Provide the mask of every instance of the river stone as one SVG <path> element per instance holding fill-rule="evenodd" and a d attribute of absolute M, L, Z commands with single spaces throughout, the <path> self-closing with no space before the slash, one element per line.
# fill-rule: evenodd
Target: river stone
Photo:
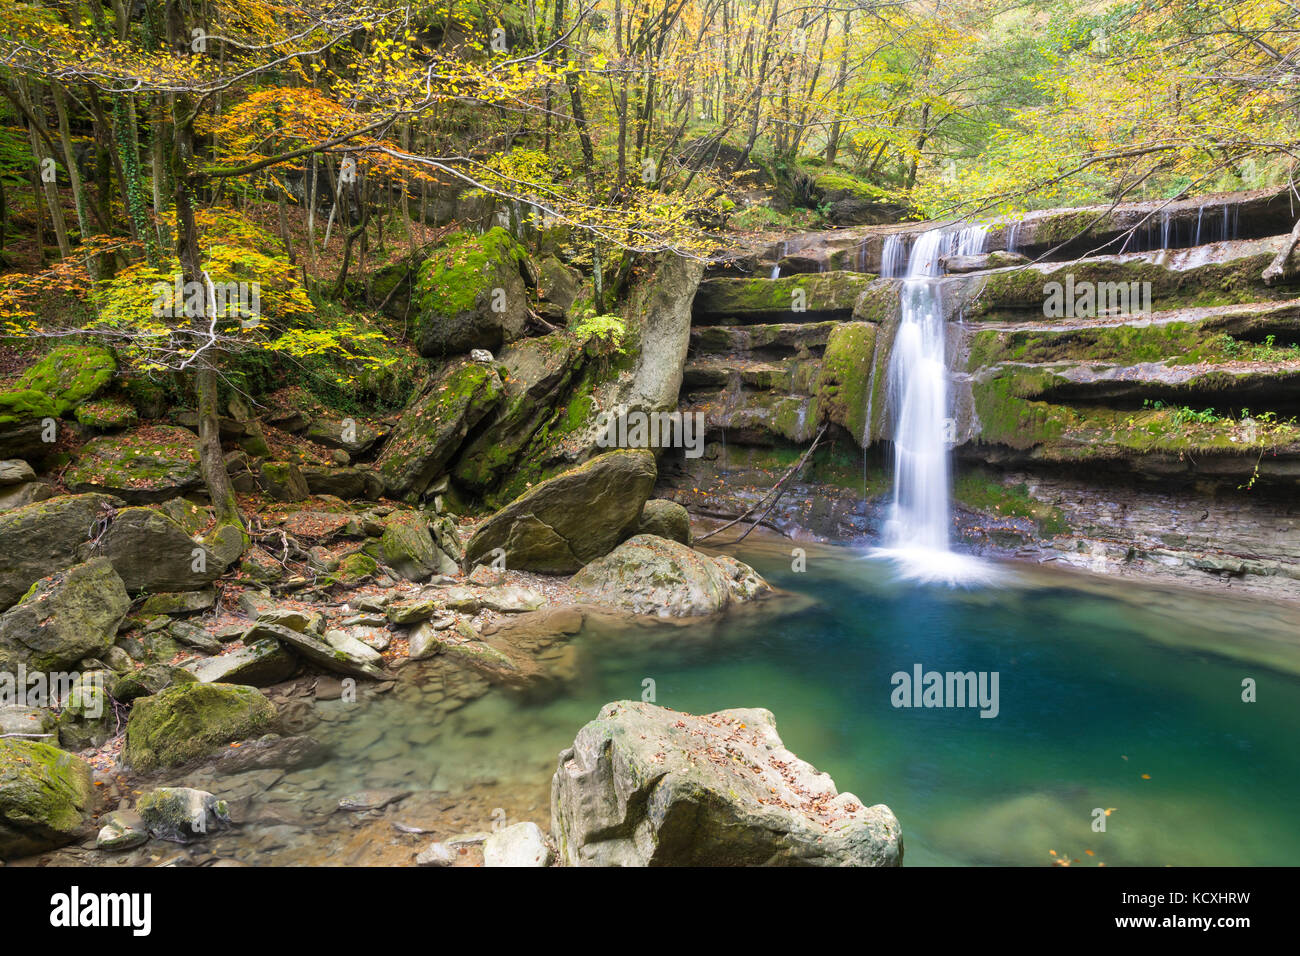
<path fill-rule="evenodd" d="M 634 528 L 634 534 L 651 534 L 689 546 L 691 542 L 690 518 L 687 509 L 679 503 L 666 499 L 651 499 L 646 502 Z"/>
<path fill-rule="evenodd" d="M 231 824 L 227 803 L 206 791 L 183 787 L 161 787 L 144 793 L 136 802 L 136 811 L 153 837 L 183 844 L 225 828 Z"/>
<path fill-rule="evenodd" d="M 389 676 L 378 667 L 368 661 L 353 657 L 345 651 L 334 648 L 314 634 L 295 631 L 279 625 L 263 623 L 255 623 L 244 636 L 245 643 L 270 638 L 277 640 L 290 647 L 307 660 L 328 670 L 347 675 L 360 676 L 378 680 L 390 680 Z"/>
<path fill-rule="evenodd" d="M 510 614 L 523 613 L 537 610 L 547 603 L 546 598 L 531 588 L 515 586 L 502 586 L 485 591 L 481 598 L 482 606 L 489 610 Z"/>
<path fill-rule="evenodd" d="M 718 613 L 734 600 L 741 601 L 758 595 L 768 587 L 751 568 L 729 558 L 723 563 L 677 542 L 651 535 L 636 535 L 604 557 L 584 567 L 572 580 L 573 585 L 597 603 L 620 608 L 639 614 L 673 618 Z"/>
<path fill-rule="evenodd" d="M 65 845 L 76 838 L 93 803 L 92 771 L 89 765 L 79 758 L 46 743 L 17 739 L 0 739 L 0 859 L 12 859 Z"/>
<path fill-rule="evenodd" d="M 329 748 L 310 735 L 283 736 L 268 734 L 256 740 L 246 742 L 239 747 L 226 749 L 219 754 L 214 766 L 215 774 L 228 775 L 260 770 L 288 770 L 315 766 L 325 761 L 329 754 Z"/>
<path fill-rule="evenodd" d="M 408 657 L 413 660 L 427 659 L 440 653 L 444 645 L 440 633 L 456 624 L 456 617 L 449 615 L 421 623 L 411 631 L 408 640 Z"/>
<path fill-rule="evenodd" d="M 866 808 L 852 793 L 838 793 L 831 779 L 786 749 L 778 734 L 773 715 L 765 709 L 733 709 L 699 717 L 636 701 L 620 701 L 604 705 L 596 719 L 581 728 L 572 747 L 561 752 L 551 788 L 552 828 L 563 863 L 575 866 L 742 866 L 747 865 L 898 866 L 903 858 L 901 827 L 891 810 L 882 804 Z"/>
<path fill-rule="evenodd" d="M 37 670 L 63 670 L 92 654 L 105 652 L 114 642 L 118 628 L 131 604 L 121 580 L 107 559 L 97 558 L 38 581 L 17 605 L 0 615 L 0 662 L 9 657 Z"/>
<path fill-rule="evenodd" d="M 119 809 L 108 814 L 96 840 L 96 849 L 107 851 L 123 851 L 136 848 L 149 840 L 149 831 L 141 816 L 133 809 Z"/>
<path fill-rule="evenodd" d="M 503 386 L 496 367 L 464 362 L 451 365 L 427 383 L 416 400 L 403 413 L 375 463 L 389 496 L 396 498 L 418 498 L 444 471 L 471 431 L 501 401 Z"/>
<path fill-rule="evenodd" d="M 348 632 L 340 629 L 327 629 L 323 635 L 325 642 L 336 650 L 345 654 L 352 660 L 377 665 L 383 661 L 380 653 Z"/>
<path fill-rule="evenodd" d="M 179 765 L 201 757 L 227 743 L 258 736 L 268 728 L 276 716 L 275 708 L 259 690 L 249 686 L 196 682 L 174 685 L 155 695 L 137 699 L 127 721 L 125 745 L 122 754 L 124 762 L 138 772 Z"/>
<path fill-rule="evenodd" d="M 203 589 L 222 574 L 225 566 L 215 555 L 194 541 L 182 526 L 157 508 L 133 507 L 120 510 L 100 540 L 99 551 L 112 561 L 129 592 L 176 592 Z"/>
<path fill-rule="evenodd" d="M 550 865 L 553 859 L 553 852 L 547 844 L 543 832 L 535 823 L 527 822 L 513 825 L 492 833 L 483 843 L 484 867 L 545 867 Z"/>
<path fill-rule="evenodd" d="M 465 555 L 468 564 L 484 563 L 498 547 L 504 549 L 509 569 L 558 574 L 571 573 L 613 549 L 637 519 L 653 487 L 657 475 L 654 455 L 648 450 L 618 450 L 602 454 L 573 469 L 538 484 L 482 523 L 466 546 Z"/>
<path fill-rule="evenodd" d="M 65 473 L 65 482 L 74 493 L 100 492 L 114 495 L 132 504 L 158 503 L 179 496 L 201 484 L 197 435 L 187 429 L 174 426 L 152 426 L 131 432 L 97 437 L 81 447 L 78 459 Z"/>
<path fill-rule="evenodd" d="M 458 569 L 456 564 L 437 547 L 423 517 L 417 512 L 396 512 L 387 519 L 380 543 L 384 562 L 404 578 L 413 581 L 425 580 L 435 573 L 455 573 Z"/>
<path fill-rule="evenodd" d="M 87 494 L 60 497 L 34 503 L 0 515 L 0 609 L 10 607 L 40 578 L 83 561 L 90 556 L 91 540 L 99 521 L 110 514 L 121 501 L 106 495 Z"/>
<path fill-rule="evenodd" d="M 297 661 L 292 653 L 276 640 L 259 640 L 218 655 L 186 663 L 183 667 L 202 683 L 240 684 L 255 687 L 266 687 L 288 679 L 296 669 Z"/>

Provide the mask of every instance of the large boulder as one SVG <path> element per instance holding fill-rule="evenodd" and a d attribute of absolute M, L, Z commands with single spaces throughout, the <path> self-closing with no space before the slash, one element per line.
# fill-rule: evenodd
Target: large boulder
<path fill-rule="evenodd" d="M 81 759 L 48 744 L 18 739 L 0 739 L 0 858 L 9 859 L 40 852 L 67 844 L 77 836 L 92 805 L 92 771 Z"/>
<path fill-rule="evenodd" d="M 885 805 L 867 807 L 852 793 L 839 793 L 831 779 L 786 749 L 778 734 L 773 715 L 765 709 L 733 709 L 698 717 L 641 702 L 621 701 L 608 704 L 578 734 L 572 747 L 562 752 L 551 785 L 552 828 L 562 862 L 577 866 L 709 866 L 730 865 L 897 866 L 903 861 L 901 825 Z"/>
<path fill-rule="evenodd" d="M 120 578 L 107 559 L 97 558 L 38 581 L 17 605 L 0 615 L 0 663 L 23 663 L 33 670 L 59 670 L 68 668 L 87 656 L 105 652 L 113 645 L 118 627 L 130 606 L 130 601 Z"/>
<path fill-rule="evenodd" d="M 127 765 L 139 772 L 183 764 L 208 754 L 226 743 L 257 737 L 266 732 L 276 716 L 276 709 L 261 692 L 252 686 L 195 682 L 175 684 L 155 695 L 136 699 L 128 719 L 123 757 Z"/>
<path fill-rule="evenodd" d="M 114 505 L 122 502 L 105 495 L 88 494 L 58 497 L 34 503 L 0 515 L 0 608 L 7 608 L 20 598 L 36 580 L 83 560 L 90 555 L 97 524 L 111 514 Z"/>
<path fill-rule="evenodd" d="M 20 388 L 34 390 L 49 396 L 58 415 L 62 415 L 95 396 L 108 385 L 117 369 L 116 361 L 110 351 L 98 346 L 69 345 L 57 346 L 24 372 L 18 382 Z"/>
<path fill-rule="evenodd" d="M 430 533 L 427 522 L 418 511 L 396 512 L 387 519 L 380 543 L 384 562 L 405 578 L 412 581 L 426 580 L 435 573 L 454 574 L 458 571 L 457 563 L 441 551 Z"/>
<path fill-rule="evenodd" d="M 633 529 L 635 534 L 649 534 L 672 540 L 689 546 L 692 539 L 689 513 L 683 505 L 668 499 L 651 499 L 646 502 L 639 518 Z"/>
<path fill-rule="evenodd" d="M 414 403 L 404 412 L 376 462 L 376 467 L 389 494 L 394 497 L 418 497 L 446 468 L 471 431 L 500 401 L 504 387 L 495 367 L 483 363 L 461 362 L 451 365 L 430 380 Z"/>
<path fill-rule="evenodd" d="M 616 450 L 596 457 L 579 466 L 536 485 L 482 523 L 466 546 L 465 559 L 471 565 L 488 559 L 496 548 L 504 549 L 508 568 L 554 574 L 571 573 L 613 549 L 637 520 L 653 488 L 657 473 L 654 455 L 647 450 Z"/>
<path fill-rule="evenodd" d="M 76 492 L 101 492 L 114 495 L 132 504 L 147 504 L 161 502 L 176 497 L 201 484 L 197 438 L 193 432 L 177 426 L 152 426 L 125 433 L 98 437 L 82 446 L 78 459 L 64 474 L 68 488 Z"/>
<path fill-rule="evenodd" d="M 182 666 L 202 683 L 226 683 L 262 687 L 279 683 L 292 675 L 298 665 L 294 654 L 276 640 L 258 640 L 215 656 L 198 659 Z"/>
<path fill-rule="evenodd" d="M 160 510 L 148 507 L 133 507 L 120 510 L 100 540 L 98 552 L 110 560 L 130 593 L 145 591 L 153 593 L 197 590 L 205 587 L 224 572 L 224 563 L 214 554 L 194 541 L 182 526 Z"/>
<path fill-rule="evenodd" d="M 647 615 L 678 617 L 717 613 L 733 602 L 749 600 L 769 590 L 769 586 L 749 566 L 730 558 L 714 558 L 675 541 L 649 534 L 639 534 L 629 539 L 611 552 L 587 565 L 572 580 L 572 584 L 596 603 Z"/>
<path fill-rule="evenodd" d="M 580 353 L 569 336 L 558 333 L 519 341 L 503 349 L 498 358 L 505 371 L 504 398 L 491 418 L 457 458 L 453 478 L 459 486 L 477 493 L 492 488 L 513 468 L 532 438 L 551 416 L 579 366 Z"/>
<path fill-rule="evenodd" d="M 421 354 L 428 357 L 465 353 L 476 348 L 493 350 L 522 336 L 528 319 L 528 300 L 522 269 L 527 257 L 525 250 L 504 228 L 496 227 L 480 235 L 463 231 L 452 235 L 421 264 L 415 285 L 418 343 Z"/>

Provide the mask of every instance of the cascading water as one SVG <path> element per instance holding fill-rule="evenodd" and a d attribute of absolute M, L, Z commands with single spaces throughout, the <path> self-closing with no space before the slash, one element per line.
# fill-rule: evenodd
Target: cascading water
<path fill-rule="evenodd" d="M 949 551 L 949 526 L 951 521 L 949 448 L 951 424 L 949 405 L 945 323 L 941 283 L 941 257 L 952 255 L 977 255 L 983 251 L 987 227 L 975 226 L 958 231 L 931 230 L 918 238 L 911 252 L 901 292 L 901 317 L 892 348 L 889 367 L 889 397 L 894 437 L 894 498 L 885 532 L 886 546 L 880 553 L 898 561 L 906 577 L 957 583 L 986 575 L 983 564 Z M 891 238 L 882 255 L 882 273 L 887 273 Z"/>

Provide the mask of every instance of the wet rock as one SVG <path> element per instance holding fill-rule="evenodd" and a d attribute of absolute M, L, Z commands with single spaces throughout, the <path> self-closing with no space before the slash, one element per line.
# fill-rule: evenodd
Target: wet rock
<path fill-rule="evenodd" d="M 554 856 L 541 829 L 535 823 L 527 822 L 507 827 L 491 834 L 483 843 L 484 863 L 485 867 L 545 867 L 550 865 Z"/>
<path fill-rule="evenodd" d="M 163 787 L 146 792 L 136 801 L 136 810 L 151 835 L 155 838 L 185 844 L 228 827 L 231 823 L 227 803 L 208 792 L 186 787 L 171 788 Z"/>
<path fill-rule="evenodd" d="M 676 542 L 650 535 L 639 535 L 630 539 L 608 555 L 588 565 L 572 579 L 573 585 L 597 603 L 628 610 L 634 613 L 664 617 L 680 617 L 717 613 L 732 602 L 749 600 L 771 590 L 751 568 L 731 558 L 720 561 Z"/>
<path fill-rule="evenodd" d="M 268 734 L 256 740 L 243 743 L 240 747 L 223 750 L 214 764 L 214 772 L 219 775 L 228 775 L 261 770 L 290 770 L 316 766 L 324 762 L 329 757 L 330 749 L 313 737 L 306 735 L 283 736 Z"/>
<path fill-rule="evenodd" d="M 205 755 L 227 743 L 257 736 L 266 730 L 276 718 L 275 708 L 260 691 L 250 686 L 200 683 L 196 681 L 172 686 L 154 695 L 137 699 L 127 723 L 123 760 L 134 770 L 144 772 L 160 767 L 177 766 Z"/>
<path fill-rule="evenodd" d="M 351 794 L 342 798 L 338 802 L 338 809 L 347 812 L 356 812 L 378 810 L 399 802 L 412 794 L 410 790 L 380 789 L 370 789 Z"/>
<path fill-rule="evenodd" d="M 564 863 L 577 866 L 728 865 L 901 866 L 903 851 L 901 829 L 893 813 L 884 804 L 866 808 L 852 793 L 838 793 L 831 779 L 787 750 L 779 737 L 772 714 L 763 709 L 735 709 L 699 717 L 640 702 L 622 701 L 606 705 L 578 734 L 573 747 L 562 752 L 552 784 L 552 829 Z"/>
<path fill-rule="evenodd" d="M 77 837 L 93 802 L 92 769 L 81 759 L 46 743 L 16 739 L 0 739 L 0 859 L 19 857 L 65 845 Z"/>
<path fill-rule="evenodd" d="M 343 650 L 339 650 L 313 634 L 299 632 L 279 625 L 259 623 L 250 628 L 244 639 L 246 643 L 263 639 L 275 639 L 287 645 L 307 660 L 328 670 L 348 675 L 361 676 L 378 680 L 391 679 L 383 671 L 368 660 L 355 657 Z"/>
<path fill-rule="evenodd" d="M 107 559 L 97 558 L 38 581 L 20 602 L 0 616 L 0 660 L 20 661 L 37 670 L 62 670 L 91 654 L 104 652 L 113 644 L 118 627 L 131 605 L 121 580 Z"/>
<path fill-rule="evenodd" d="M 548 573 L 571 573 L 596 558 L 608 553 L 635 523 L 653 487 L 656 475 L 654 454 L 643 450 L 617 450 L 600 455 L 580 466 L 540 483 L 483 522 L 465 548 L 465 558 L 470 564 L 486 561 L 498 547 L 505 551 L 507 568 Z"/>
<path fill-rule="evenodd" d="M 428 867 L 446 867 L 453 866 L 457 859 L 458 853 L 456 849 L 442 842 L 435 842 L 417 855 L 415 861 L 417 866 Z"/>
<path fill-rule="evenodd" d="M 104 819 L 104 823 L 97 836 L 95 845 L 98 850 L 118 852 L 133 849 L 147 842 L 150 836 L 148 828 L 140 814 L 132 809 L 120 809 L 111 812 Z"/>
<path fill-rule="evenodd" d="M 434 656 L 440 652 L 443 644 L 439 633 L 455 625 L 456 620 L 455 616 L 448 615 L 421 624 L 412 630 L 408 639 L 408 657 L 412 660 L 423 660 Z"/>

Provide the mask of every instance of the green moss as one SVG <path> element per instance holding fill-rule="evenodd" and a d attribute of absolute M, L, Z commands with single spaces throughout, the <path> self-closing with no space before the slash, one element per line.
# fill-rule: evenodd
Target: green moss
<path fill-rule="evenodd" d="M 785 317 L 794 312 L 822 313 L 829 312 L 851 314 L 860 294 L 877 278 L 866 273 L 837 272 L 798 274 L 775 279 L 761 278 L 728 278 L 710 279 L 700 284 L 693 307 L 696 314 L 731 316 L 749 315 Z"/>
<path fill-rule="evenodd" d="M 505 261 L 521 262 L 527 257 L 524 248 L 502 227 L 495 227 L 480 235 L 469 232 L 454 233 L 421 264 L 416 283 L 416 297 L 422 314 L 454 315 L 474 309 L 499 264 Z"/>
<path fill-rule="evenodd" d="M 113 399 L 103 399 L 84 402 L 75 409 L 75 418 L 80 424 L 92 428 L 104 430 L 115 430 L 132 427 L 138 423 L 138 413 L 132 405 Z"/>
<path fill-rule="evenodd" d="M 46 743 L 20 739 L 0 739 L 0 857 L 16 857 L 62 845 L 72 840 L 82 825 L 84 814 L 93 804 L 92 772 L 90 766 L 79 758 Z"/>
<path fill-rule="evenodd" d="M 0 394 L 0 426 L 42 419 L 48 417 L 57 417 L 59 413 L 54 402 L 45 393 L 31 389 L 19 389 Z"/>
<path fill-rule="evenodd" d="M 256 736 L 266 731 L 277 714 L 269 700 L 255 688 L 239 685 L 196 683 L 173 685 L 157 694 L 136 700 L 128 720 L 123 759 L 138 772 L 182 764 L 206 755 L 223 744 Z"/>
<path fill-rule="evenodd" d="M 837 326 L 831 334 L 823 355 L 821 371 L 816 387 L 817 417 L 842 425 L 862 446 L 870 443 L 870 424 L 867 419 L 876 345 L 877 327 L 871 323 L 853 322 Z"/>
<path fill-rule="evenodd" d="M 987 472 L 977 470 L 964 472 L 956 477 L 953 488 L 953 499 L 968 509 L 995 516 L 1022 517 L 1036 521 L 1041 536 L 1052 536 L 1070 531 L 1061 511 L 1033 497 L 1024 483 L 1006 485 Z"/>
<path fill-rule="evenodd" d="M 354 586 L 378 573 L 378 565 L 374 557 L 358 552 L 347 556 L 342 559 L 334 576 L 338 583 L 348 586 Z"/>
<path fill-rule="evenodd" d="M 56 347 L 23 374 L 18 381 L 20 388 L 46 393 L 53 402 L 58 414 L 63 414 L 82 402 L 88 400 L 109 384 L 118 366 L 109 350 L 96 346 L 64 345 Z"/>

